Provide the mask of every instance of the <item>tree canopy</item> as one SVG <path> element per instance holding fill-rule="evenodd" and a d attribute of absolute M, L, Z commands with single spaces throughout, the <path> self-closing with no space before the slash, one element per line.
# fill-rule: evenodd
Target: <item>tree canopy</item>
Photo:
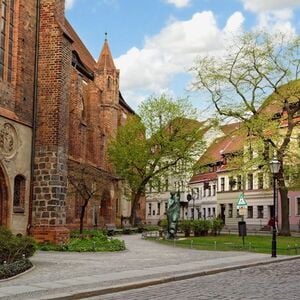
<path fill-rule="evenodd" d="M 188 100 L 184 99 L 175 100 L 165 95 L 157 97 L 151 97 L 141 104 L 138 110 L 138 115 L 130 116 L 125 125 L 118 130 L 117 135 L 110 145 L 109 150 L 110 158 L 117 172 L 128 184 L 132 192 L 132 210 L 131 215 L 133 223 L 136 206 L 148 183 L 164 176 L 170 172 L 171 167 L 180 162 L 184 163 L 187 168 L 193 165 L 193 163 L 198 157 L 203 148 L 203 143 L 202 139 L 204 127 L 203 123 L 196 120 L 197 113 Z"/>
<path fill-rule="evenodd" d="M 208 56 L 199 58 L 193 69 L 196 75 L 194 84 L 197 89 L 206 92 L 220 117 L 242 122 L 243 126 L 247 129 L 249 138 L 248 142 L 259 140 L 264 149 L 262 152 L 263 164 L 268 165 L 271 155 L 275 155 L 281 163 L 281 170 L 277 177 L 280 191 L 282 208 L 282 234 L 289 234 L 289 223 L 287 189 L 285 171 L 285 165 L 292 158 L 294 164 L 299 164 L 299 151 L 295 151 L 299 146 L 291 145 L 296 129 L 300 123 L 300 83 L 299 79 L 300 69 L 300 38 L 278 34 L 274 35 L 259 32 L 257 33 L 246 33 L 236 38 L 223 55 L 218 57 Z"/>

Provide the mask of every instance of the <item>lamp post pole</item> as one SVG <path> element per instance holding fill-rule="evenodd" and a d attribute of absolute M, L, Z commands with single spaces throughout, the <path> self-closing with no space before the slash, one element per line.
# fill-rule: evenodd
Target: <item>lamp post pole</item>
<path fill-rule="evenodd" d="M 272 252 L 271 257 L 277 258 L 276 252 L 277 248 L 276 237 L 277 234 L 276 229 L 276 206 L 277 202 L 276 195 L 277 197 L 276 188 L 276 175 L 279 171 L 281 166 L 281 163 L 275 158 L 273 158 L 271 162 L 270 160 L 269 166 L 270 164 L 270 170 L 273 176 L 273 200 L 272 219 L 271 217 L 272 223 Z"/>
<path fill-rule="evenodd" d="M 195 196 L 193 193 L 192 197 L 193 203 L 193 221 L 195 218 Z"/>
<path fill-rule="evenodd" d="M 277 258 L 276 251 L 277 247 L 276 236 L 277 235 L 276 228 L 276 176 L 274 172 L 273 177 L 273 201 L 272 218 L 272 253 L 271 257 Z"/>

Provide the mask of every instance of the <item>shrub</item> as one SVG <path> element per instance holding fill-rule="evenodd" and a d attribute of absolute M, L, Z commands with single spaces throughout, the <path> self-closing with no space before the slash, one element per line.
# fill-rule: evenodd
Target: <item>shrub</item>
<path fill-rule="evenodd" d="M 194 221 L 188 220 L 181 220 L 179 223 L 179 229 L 184 232 L 185 236 L 186 237 L 190 236 L 190 233 L 192 229 L 192 222 Z"/>
<path fill-rule="evenodd" d="M 139 232 L 139 229 L 135 227 L 125 227 L 127 228 L 123 228 L 122 231 L 123 234 L 128 234 L 126 235 L 134 234 Z"/>
<path fill-rule="evenodd" d="M 93 238 L 79 239 L 72 239 L 68 244 L 65 250 L 67 251 L 84 252 L 89 252 L 94 251 L 98 252 L 105 251 L 116 251 L 125 250 L 125 247 L 123 242 L 117 239 L 108 239 L 104 242 L 101 238 L 100 240 L 96 237 L 91 237 Z"/>
<path fill-rule="evenodd" d="M 216 235 L 220 235 L 220 233 L 224 226 L 224 224 L 223 220 L 219 218 L 216 218 L 212 220 L 211 226 L 212 234 Z"/>
<path fill-rule="evenodd" d="M 0 263 L 5 261 L 9 264 L 18 260 L 22 260 L 24 255 L 27 258 L 32 256 L 36 250 L 36 244 L 32 238 L 20 235 L 13 235 L 9 230 L 4 228 L 0 228 Z"/>
<path fill-rule="evenodd" d="M 138 232 L 140 233 L 146 231 L 159 231 L 160 227 L 157 225 L 142 225 L 144 226 L 139 226 L 138 228 Z"/>
<path fill-rule="evenodd" d="M 105 241 L 108 239 L 107 234 L 108 233 L 104 230 L 89 229 L 85 229 L 81 235 L 79 231 L 80 230 L 75 230 L 71 232 L 70 237 L 71 238 L 81 238 L 96 237 Z"/>
<path fill-rule="evenodd" d="M 145 225 L 139 225 L 137 231 L 138 233 L 142 233 L 142 232 L 146 231 L 146 229 Z"/>
<path fill-rule="evenodd" d="M 193 221 L 192 222 L 192 228 L 194 232 L 194 236 L 206 236 L 211 227 L 211 222 L 208 220 L 195 220 Z"/>
<path fill-rule="evenodd" d="M 162 227 L 162 228 L 165 232 L 168 228 L 168 220 L 167 219 L 163 219 L 159 221 L 159 226 Z"/>
<path fill-rule="evenodd" d="M 82 236 L 75 238 L 71 238 L 67 244 L 58 245 L 50 244 L 43 244 L 39 245 L 39 249 L 43 251 L 57 251 L 80 252 L 91 252 L 96 251 L 94 252 L 111 251 L 118 251 L 125 250 L 125 245 L 123 241 L 116 239 L 111 239 L 106 236 L 101 235 L 97 236 L 89 237 L 91 236 L 82 237 Z"/>
<path fill-rule="evenodd" d="M 122 233 L 128 235 L 132 233 L 132 232 L 131 228 L 123 228 L 122 231 Z"/>
<path fill-rule="evenodd" d="M 15 276 L 16 275 L 21 273 L 24 272 L 32 267 L 32 263 L 27 259 L 22 259 L 24 260 L 20 260 L 10 263 L 11 264 L 6 264 L 0 265 L 0 280 Z"/>

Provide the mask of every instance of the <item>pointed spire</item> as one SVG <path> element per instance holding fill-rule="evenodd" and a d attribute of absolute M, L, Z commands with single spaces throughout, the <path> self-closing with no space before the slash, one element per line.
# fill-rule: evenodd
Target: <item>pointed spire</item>
<path fill-rule="evenodd" d="M 105 32 L 105 37 L 104 44 L 101 51 L 97 64 L 97 68 L 100 69 L 116 69 L 110 49 L 108 43 L 107 36 L 107 32 Z"/>

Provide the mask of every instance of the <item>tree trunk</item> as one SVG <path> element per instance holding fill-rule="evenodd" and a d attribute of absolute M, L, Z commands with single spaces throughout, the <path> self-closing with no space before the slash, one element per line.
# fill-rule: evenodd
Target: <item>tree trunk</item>
<path fill-rule="evenodd" d="M 138 191 L 138 192 L 132 195 L 132 202 L 131 209 L 130 222 L 132 226 L 135 226 L 136 224 L 136 211 L 138 203 L 140 199 L 142 193 Z"/>
<path fill-rule="evenodd" d="M 83 232 L 84 219 L 85 213 L 86 205 L 84 205 L 81 207 L 80 220 L 80 234 L 84 233 Z"/>
<path fill-rule="evenodd" d="M 289 207 L 288 194 L 288 190 L 285 184 L 285 183 L 282 171 L 281 170 L 278 174 L 277 178 L 278 186 L 281 202 L 281 226 L 280 235 L 290 236 L 290 232 L 289 213 Z"/>

